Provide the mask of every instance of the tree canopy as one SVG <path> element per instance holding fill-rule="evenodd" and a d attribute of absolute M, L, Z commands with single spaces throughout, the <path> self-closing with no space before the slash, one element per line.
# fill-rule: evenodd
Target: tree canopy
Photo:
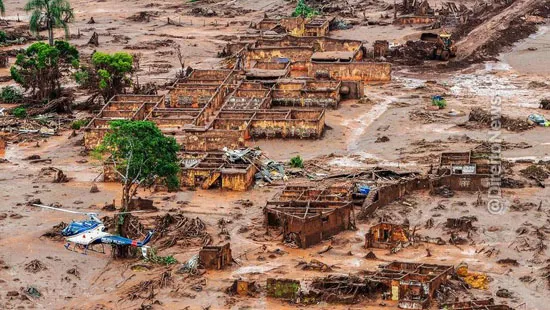
<path fill-rule="evenodd" d="M 92 78 L 97 80 L 98 85 L 97 86 L 101 92 L 106 101 L 116 94 L 121 92 L 127 86 L 131 85 L 131 75 L 133 71 L 133 56 L 127 53 L 119 52 L 111 54 L 99 52 L 97 52 L 92 55 L 93 70 L 92 75 L 96 75 Z"/>
<path fill-rule="evenodd" d="M 11 77 L 26 90 L 31 90 L 33 96 L 38 99 L 49 99 L 59 97 L 61 90 L 61 80 L 64 76 L 68 76 L 71 70 L 79 67 L 79 53 L 75 47 L 64 41 L 55 41 L 55 45 L 51 46 L 42 42 L 38 42 L 31 45 L 22 53 L 18 54 L 14 66 L 10 68 Z"/>
<path fill-rule="evenodd" d="M 152 121 L 144 121 L 115 120 L 110 123 L 110 132 L 105 135 L 102 143 L 97 150 L 101 152 L 106 152 L 112 155 L 110 159 L 113 163 L 123 185 L 123 204 L 124 210 L 140 186 L 148 186 L 159 180 L 165 182 L 169 189 L 175 189 L 179 187 L 178 173 L 179 169 L 177 154 L 179 147 L 174 138 L 165 136 Z"/>
<path fill-rule="evenodd" d="M 28 12 L 32 12 L 29 23 L 31 32 L 38 33 L 41 27 L 45 26 L 48 31 L 49 44 L 54 46 L 54 41 L 53 28 L 63 28 L 67 38 L 69 33 L 68 23 L 74 19 L 74 13 L 68 0 L 28 0 L 24 8 Z"/>

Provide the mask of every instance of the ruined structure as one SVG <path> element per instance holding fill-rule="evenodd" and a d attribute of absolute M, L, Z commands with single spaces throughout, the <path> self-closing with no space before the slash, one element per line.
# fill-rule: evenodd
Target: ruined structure
<path fill-rule="evenodd" d="M 342 231 L 354 227 L 355 223 L 352 198 L 351 199 L 352 186 L 331 186 L 324 188 L 316 188 L 308 186 L 288 186 L 272 200 L 268 201 L 264 211 L 266 228 L 275 226 L 281 228 L 283 232 L 283 240 L 302 248 L 306 248 L 322 241 Z"/>
<path fill-rule="evenodd" d="M 163 133 L 174 137 L 186 152 L 207 152 L 218 151 L 225 147 L 234 149 L 244 146 L 245 141 L 254 138 L 304 138 L 317 139 L 322 137 L 325 126 L 325 109 L 338 107 L 340 100 L 363 97 L 365 83 L 376 81 L 389 81 L 391 77 L 391 67 L 390 63 L 364 61 L 366 50 L 361 41 L 326 38 L 329 21 L 322 19 L 305 20 L 299 17 L 277 20 L 265 19 L 258 24 L 259 29 L 273 29 L 280 26 L 286 29 L 302 29 L 304 36 L 281 35 L 277 36 L 257 36 L 243 37 L 227 46 L 227 50 L 236 58 L 232 69 L 212 70 L 194 70 L 186 77 L 175 82 L 167 96 L 117 95 L 110 100 L 85 129 L 85 147 L 91 149 L 98 145 L 109 128 L 109 121 L 118 119 L 137 120 L 149 120 L 155 123 Z"/>
<path fill-rule="evenodd" d="M 453 266 L 449 266 L 430 264 L 398 262 L 392 262 L 384 267 L 372 277 L 383 283 L 391 289 L 391 299 L 398 301 L 399 308 L 412 309 L 427 309 L 435 296 L 437 290 L 448 281 L 454 270 Z"/>
<path fill-rule="evenodd" d="M 490 163 L 490 154 L 482 150 L 473 150 L 468 152 L 443 152 L 438 163 L 427 176 L 422 176 L 412 173 L 397 173 L 392 171 L 380 170 L 371 172 L 379 178 L 373 178 L 374 184 L 369 193 L 364 201 L 361 213 L 361 217 L 367 217 L 373 214 L 377 209 L 401 198 L 406 195 L 418 190 L 424 190 L 429 189 L 433 192 L 436 187 L 445 187 L 452 191 L 464 191 L 475 192 L 488 189 L 491 175 L 491 169 L 498 169 Z M 387 182 L 380 182 L 379 177 L 385 175 L 391 174 L 393 181 Z"/>
<path fill-rule="evenodd" d="M 206 189 L 213 187 L 238 191 L 246 191 L 254 184 L 254 176 L 258 169 L 251 163 L 232 163 L 225 158 L 223 152 L 188 152 L 181 155 L 181 185 L 189 187 L 199 187 Z"/>
<path fill-rule="evenodd" d="M 441 176 L 439 186 L 444 185 L 453 190 L 476 191 L 485 189 L 489 187 L 489 179 L 494 165 L 490 165 L 490 153 L 482 151 L 473 150 L 468 152 L 445 152 L 441 154 L 437 175 Z"/>
<path fill-rule="evenodd" d="M 399 245 L 403 247 L 410 243 L 412 240 L 409 232 L 409 228 L 402 225 L 382 222 L 369 228 L 369 232 L 365 236 L 365 248 L 394 248 Z"/>
<path fill-rule="evenodd" d="M 438 291 L 447 283 L 454 272 L 453 266 L 430 264 L 399 262 L 395 261 L 384 266 L 377 271 L 366 271 L 359 275 L 332 275 L 322 278 L 317 278 L 312 281 L 307 293 L 300 291 L 301 285 L 299 281 L 287 279 L 268 279 L 267 288 L 269 297 L 283 298 L 293 300 L 298 296 L 303 296 L 305 301 L 313 303 L 320 301 L 352 304 L 358 302 L 363 298 L 379 298 L 396 302 L 399 308 L 408 309 L 428 309 L 435 298 Z"/>
<path fill-rule="evenodd" d="M 398 17 L 395 22 L 399 24 L 429 24 L 434 22 L 438 20 L 438 18 L 435 14 L 435 10 L 431 8 L 428 0 L 403 0 L 402 7 L 402 12 L 404 15 Z"/>
<path fill-rule="evenodd" d="M 130 95 L 116 95 L 111 99 L 89 123 L 85 129 L 84 139 L 86 148 L 91 149 L 100 144 L 104 136 L 109 131 L 109 122 L 115 120 L 123 119 L 128 120 L 143 120 L 148 113 L 156 106 L 162 103 L 165 97 L 161 96 Z"/>
<path fill-rule="evenodd" d="M 223 147 L 236 148 L 244 146 L 244 141 L 253 138 L 320 138 L 324 132 L 325 120 L 325 108 L 295 108 L 271 110 L 273 89 L 259 83 L 243 81 L 242 72 L 237 70 L 195 70 L 189 77 L 176 83 L 172 88 L 167 100 L 162 96 L 141 96 L 137 95 L 115 96 L 90 123 L 85 129 L 85 146 L 90 149 L 98 145 L 109 128 L 109 121 L 118 119 L 139 120 L 149 120 L 155 123 L 163 133 L 174 137 L 185 151 L 220 151 Z M 315 93 L 307 97 L 317 98 L 320 103 L 312 104 L 312 99 L 303 98 L 303 107 L 308 104 L 318 106 L 337 106 L 339 84 L 319 84 L 329 86 L 318 92 L 305 90 L 301 94 Z M 277 92 L 277 101 L 291 106 L 292 99 L 286 100 L 284 92 Z M 309 85 L 315 87 L 315 83 Z"/>
<path fill-rule="evenodd" d="M 199 259 L 202 266 L 206 269 L 213 269 L 220 270 L 225 268 L 225 266 L 232 264 L 232 257 L 231 253 L 230 244 L 228 243 L 222 246 L 205 246 L 200 250 L 199 255 Z"/>
<path fill-rule="evenodd" d="M 330 21 L 324 17 L 306 18 L 300 17 L 276 18 L 265 18 L 256 24 L 256 28 L 264 32 L 280 34 L 291 34 L 298 37 L 303 36 L 314 36 L 321 37 L 326 36 L 329 32 L 329 27 Z"/>

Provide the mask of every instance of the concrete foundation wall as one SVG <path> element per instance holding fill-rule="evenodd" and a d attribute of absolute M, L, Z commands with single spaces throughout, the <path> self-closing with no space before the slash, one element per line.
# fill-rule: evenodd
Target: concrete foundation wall
<path fill-rule="evenodd" d="M 326 77 L 333 80 L 346 81 L 361 81 L 365 82 L 382 81 L 391 81 L 391 63 L 373 62 L 353 62 L 347 63 L 325 62 L 311 62 L 309 66 L 308 75 L 313 78 L 318 77 Z"/>
<path fill-rule="evenodd" d="M 237 131 L 208 130 L 210 131 L 200 131 L 196 132 L 192 131 L 186 132 L 182 134 L 175 135 L 176 141 L 182 145 L 185 151 L 218 151 L 226 147 L 232 149 L 239 148 L 244 146 L 244 139 L 241 132 Z"/>
<path fill-rule="evenodd" d="M 239 170 L 238 172 L 232 171 L 234 169 L 222 169 L 221 173 L 222 183 L 222 189 L 237 191 L 246 191 L 254 184 L 255 178 L 255 174 L 257 170 L 254 166 L 250 165 L 245 171 Z"/>
<path fill-rule="evenodd" d="M 288 138 L 292 137 L 305 138 L 320 138 L 323 134 L 325 123 L 324 111 L 318 119 L 311 120 L 303 119 L 276 119 L 268 120 L 270 119 L 252 120 L 250 128 L 250 135 L 254 137 Z"/>
<path fill-rule="evenodd" d="M 84 135 L 84 145 L 85 149 L 90 150 L 96 148 L 103 140 L 103 138 L 108 131 L 108 129 L 94 128 L 89 128 L 91 129 L 86 129 Z"/>
<path fill-rule="evenodd" d="M 403 25 L 416 24 L 430 24 L 435 22 L 439 19 L 438 18 L 434 16 L 401 16 L 396 19 L 394 23 Z"/>
<path fill-rule="evenodd" d="M 251 48 L 245 52 L 245 68 L 252 68 L 255 61 L 270 62 L 274 61 L 277 59 L 281 59 L 285 58 L 291 61 L 306 61 L 310 59 L 313 53 L 313 47 L 268 47 L 264 48 Z"/>

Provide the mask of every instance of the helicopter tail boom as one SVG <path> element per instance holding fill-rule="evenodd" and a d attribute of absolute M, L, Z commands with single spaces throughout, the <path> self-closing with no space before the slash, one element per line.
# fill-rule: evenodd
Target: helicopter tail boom
<path fill-rule="evenodd" d="M 150 231 L 142 241 L 134 240 L 127 238 L 124 237 L 111 235 L 107 236 L 101 238 L 101 243 L 109 244 L 124 245 L 128 245 L 136 247 L 144 247 L 151 239 L 154 232 L 155 231 Z"/>

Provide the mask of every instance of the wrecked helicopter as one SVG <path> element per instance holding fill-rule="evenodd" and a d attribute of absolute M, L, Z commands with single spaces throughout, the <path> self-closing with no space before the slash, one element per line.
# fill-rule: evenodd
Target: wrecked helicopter
<path fill-rule="evenodd" d="M 85 254 L 89 251 L 105 253 L 104 244 L 117 245 L 126 245 L 140 248 L 143 257 L 147 259 L 147 250 L 150 248 L 147 245 L 151 239 L 154 231 L 149 231 L 143 240 L 135 240 L 112 234 L 107 232 L 104 223 L 98 218 L 99 214 L 92 212 L 83 212 L 37 204 L 33 204 L 33 206 L 51 210 L 75 214 L 82 214 L 88 216 L 89 220 L 79 221 L 73 221 L 59 233 L 66 238 L 65 249 L 72 251 L 76 251 L 77 247 L 83 248 Z M 101 245 L 101 251 L 95 250 L 94 245 Z M 132 212 L 120 212 L 117 214 L 126 214 L 139 212 L 143 211 L 136 211 Z M 73 245 L 72 250 L 70 245 Z"/>

